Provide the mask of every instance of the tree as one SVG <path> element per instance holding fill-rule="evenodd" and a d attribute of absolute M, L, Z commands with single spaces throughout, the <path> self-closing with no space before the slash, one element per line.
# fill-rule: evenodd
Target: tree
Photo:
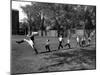
<path fill-rule="evenodd" d="M 26 7 L 22 7 L 22 8 L 27 15 L 28 16 L 29 30 L 29 31 L 33 31 L 31 29 L 33 26 L 35 30 L 36 28 L 37 30 L 41 29 L 43 35 L 43 30 L 45 29 L 44 26 L 44 22 L 46 17 L 49 17 L 50 15 L 51 10 L 50 12 L 51 7 L 50 9 L 51 6 L 49 6 L 53 4 L 44 3 L 40 3 L 36 2 L 34 3 L 33 1 L 32 5 L 27 5 Z M 49 16 L 48 15 L 49 13 Z"/>
<path fill-rule="evenodd" d="M 33 30 L 37 30 L 41 29 L 42 33 L 40 34 L 43 34 L 43 30 L 46 31 L 46 27 L 51 26 L 50 29 L 52 26 L 52 28 L 57 30 L 58 32 L 58 34 L 59 36 L 62 31 L 63 33 L 63 30 L 69 30 L 69 33 L 70 33 L 72 32 L 70 31 L 74 28 L 83 28 L 85 31 L 86 26 L 87 27 L 89 26 L 85 24 L 86 22 L 86 18 L 89 24 L 90 21 L 91 23 L 92 18 L 95 22 L 95 8 L 94 6 L 78 5 L 64 4 L 48 3 L 33 2 L 32 5 L 27 5 L 26 7 L 22 7 L 22 8 L 27 15 L 28 16 L 29 30 L 31 31 L 32 26 L 33 28 Z M 72 34 L 70 34 L 68 34 L 70 35 Z"/>

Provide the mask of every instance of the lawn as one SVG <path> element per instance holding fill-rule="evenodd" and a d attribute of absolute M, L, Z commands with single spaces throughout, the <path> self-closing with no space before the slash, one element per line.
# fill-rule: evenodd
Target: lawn
<path fill-rule="evenodd" d="M 81 70 L 88 70 L 95 69 L 96 67 L 96 52 L 95 43 L 95 39 L 93 39 L 90 46 L 83 48 L 78 47 L 76 44 L 76 40 L 73 38 L 71 38 L 71 47 L 73 48 L 69 49 L 67 48 L 69 47 L 64 47 L 63 49 L 59 50 L 57 49 L 58 45 L 58 39 L 53 37 L 40 37 L 36 36 L 35 39 L 35 46 L 37 49 L 39 53 L 40 54 L 36 55 L 33 49 L 26 43 L 20 44 L 20 45 L 15 42 L 16 40 L 20 40 L 26 37 L 24 36 L 14 35 L 13 37 L 12 35 L 11 44 L 11 67 L 12 73 L 16 74 L 25 73 L 29 73 L 46 72 L 62 71 L 66 71 Z M 46 52 L 45 47 L 45 43 L 46 39 L 49 39 L 51 44 L 50 47 L 52 51 L 53 52 Z M 65 43 L 64 41 L 63 46 L 66 42 L 66 39 L 68 38 L 64 38 Z"/>

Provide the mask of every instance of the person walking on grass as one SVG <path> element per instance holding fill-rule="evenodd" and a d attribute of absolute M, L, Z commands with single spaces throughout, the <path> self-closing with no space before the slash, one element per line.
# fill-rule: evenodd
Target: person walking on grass
<path fill-rule="evenodd" d="M 89 37 L 88 38 L 88 45 L 90 45 L 90 43 L 95 33 L 95 30 L 91 32 Z"/>
<path fill-rule="evenodd" d="M 46 43 L 45 48 L 48 52 L 49 49 L 49 53 L 51 51 L 50 48 L 50 41 L 47 39 Z"/>
<path fill-rule="evenodd" d="M 66 46 L 68 46 L 70 50 L 71 47 L 70 43 L 70 39 L 68 37 L 67 42 L 65 45 Z"/>
<path fill-rule="evenodd" d="M 76 37 L 77 45 L 78 46 L 80 46 L 80 41 L 79 36 Z"/>
<path fill-rule="evenodd" d="M 62 44 L 63 40 L 62 36 L 61 35 L 58 39 L 59 43 L 58 50 L 61 48 L 63 48 Z"/>
<path fill-rule="evenodd" d="M 87 40 L 87 45 L 85 46 L 90 46 L 91 40 L 92 40 L 91 37 L 88 37 Z"/>
<path fill-rule="evenodd" d="M 81 41 L 81 45 L 83 48 L 86 44 L 86 40 L 85 37 L 82 37 Z"/>
<path fill-rule="evenodd" d="M 26 42 L 35 50 L 36 54 L 38 54 L 38 52 L 34 45 L 34 34 L 31 33 L 31 35 L 27 35 L 27 38 L 29 39 L 23 39 L 19 41 L 16 41 L 16 43 L 20 44 Z"/>

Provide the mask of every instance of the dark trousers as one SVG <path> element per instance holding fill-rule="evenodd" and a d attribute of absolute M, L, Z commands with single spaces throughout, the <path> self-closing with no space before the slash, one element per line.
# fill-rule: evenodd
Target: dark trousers
<path fill-rule="evenodd" d="M 89 38 L 88 40 L 89 44 L 91 41 Z"/>
<path fill-rule="evenodd" d="M 26 42 L 23 40 L 19 41 L 15 41 L 20 44 L 21 43 Z"/>
<path fill-rule="evenodd" d="M 60 49 L 60 47 L 63 48 L 62 43 L 62 41 L 60 41 L 59 44 L 58 49 Z"/>
<path fill-rule="evenodd" d="M 69 46 L 67 47 L 71 48 L 70 43 L 66 43 L 68 44 L 65 44 L 65 46 Z"/>
<path fill-rule="evenodd" d="M 38 54 L 38 53 L 37 49 L 33 46 L 34 49 L 36 54 Z"/>
<path fill-rule="evenodd" d="M 82 45 L 82 47 L 84 47 L 86 42 L 85 41 L 84 39 L 81 43 Z"/>
<path fill-rule="evenodd" d="M 20 41 L 15 41 L 19 44 L 20 44 L 26 41 L 22 40 Z M 34 49 L 36 54 L 38 54 L 38 52 L 36 48 L 35 48 L 33 44 L 33 49 Z"/>
<path fill-rule="evenodd" d="M 77 46 L 81 47 L 81 41 L 79 41 L 78 43 L 77 41 Z"/>
<path fill-rule="evenodd" d="M 51 50 L 50 49 L 50 47 L 51 46 L 47 45 L 45 47 L 47 51 L 48 49 L 50 53 Z"/>

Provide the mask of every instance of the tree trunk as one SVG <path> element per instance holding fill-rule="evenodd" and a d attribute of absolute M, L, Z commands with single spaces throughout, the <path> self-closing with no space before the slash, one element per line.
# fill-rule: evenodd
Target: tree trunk
<path fill-rule="evenodd" d="M 43 30 L 41 30 L 41 36 L 43 36 Z"/>

